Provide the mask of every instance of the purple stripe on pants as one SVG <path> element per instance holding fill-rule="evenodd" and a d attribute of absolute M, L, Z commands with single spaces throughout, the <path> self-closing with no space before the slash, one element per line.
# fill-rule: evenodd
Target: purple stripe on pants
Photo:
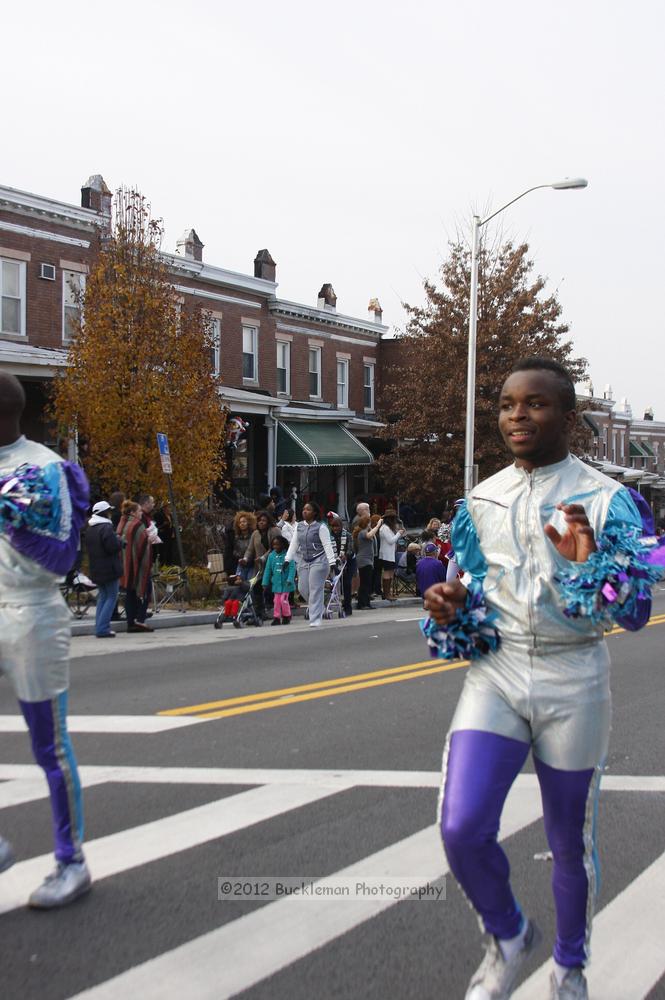
<path fill-rule="evenodd" d="M 66 691 L 53 699 L 39 702 L 18 701 L 29 729 L 35 761 L 44 769 L 49 787 L 56 859 L 65 863 L 81 860 L 83 856 L 81 846 L 83 831 L 80 784 L 77 767 L 66 726 Z"/>

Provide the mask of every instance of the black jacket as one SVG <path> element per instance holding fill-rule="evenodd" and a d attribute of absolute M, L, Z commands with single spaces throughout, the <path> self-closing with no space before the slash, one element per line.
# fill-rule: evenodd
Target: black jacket
<path fill-rule="evenodd" d="M 120 554 L 122 547 L 122 541 L 116 534 L 110 521 L 105 519 L 101 523 L 89 524 L 86 531 L 86 541 L 89 559 L 89 574 L 94 583 L 99 584 L 108 583 L 120 578 L 123 572 L 123 566 Z"/>

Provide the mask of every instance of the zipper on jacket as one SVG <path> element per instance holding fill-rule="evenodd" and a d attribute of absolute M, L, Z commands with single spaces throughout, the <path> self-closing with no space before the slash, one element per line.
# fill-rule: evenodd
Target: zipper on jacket
<path fill-rule="evenodd" d="M 525 512 L 525 526 L 528 556 L 527 560 L 528 574 L 527 597 L 527 610 L 530 632 L 530 646 L 535 649 L 536 641 L 534 610 L 535 571 L 530 518 L 533 496 L 533 473 L 526 473 L 527 479 L 527 496 Z"/>

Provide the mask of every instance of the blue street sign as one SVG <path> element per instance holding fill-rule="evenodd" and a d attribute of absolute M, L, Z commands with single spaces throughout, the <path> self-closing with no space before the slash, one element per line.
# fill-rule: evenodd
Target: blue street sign
<path fill-rule="evenodd" d="M 167 435 L 161 433 L 157 433 L 157 441 L 159 450 L 162 469 L 164 473 L 169 475 L 172 473 L 172 469 L 169 445 Z"/>

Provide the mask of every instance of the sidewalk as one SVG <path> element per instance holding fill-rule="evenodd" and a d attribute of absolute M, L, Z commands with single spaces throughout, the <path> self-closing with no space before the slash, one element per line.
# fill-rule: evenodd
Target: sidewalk
<path fill-rule="evenodd" d="M 202 625 L 212 627 L 217 618 L 219 611 L 214 610 L 194 610 L 183 612 L 162 610 L 155 614 L 148 620 L 148 624 L 156 630 L 178 628 Z M 94 636 L 95 632 L 93 607 L 82 620 L 72 620 L 71 633 L 73 637 Z M 397 611 L 408 608 L 418 608 L 422 606 L 421 599 L 409 596 L 403 596 L 389 606 L 380 600 L 376 600 L 376 609 Z M 127 631 L 126 621 L 111 622 L 113 631 L 119 634 Z M 293 625 L 307 624 L 302 612 L 295 612 Z M 233 630 L 240 634 L 256 630 L 248 628 L 243 630 Z M 224 629 L 233 629 L 232 623 L 225 623 Z M 365 612 L 357 612 L 358 616 L 365 617 Z M 270 628 L 270 622 L 264 624 Z"/>

